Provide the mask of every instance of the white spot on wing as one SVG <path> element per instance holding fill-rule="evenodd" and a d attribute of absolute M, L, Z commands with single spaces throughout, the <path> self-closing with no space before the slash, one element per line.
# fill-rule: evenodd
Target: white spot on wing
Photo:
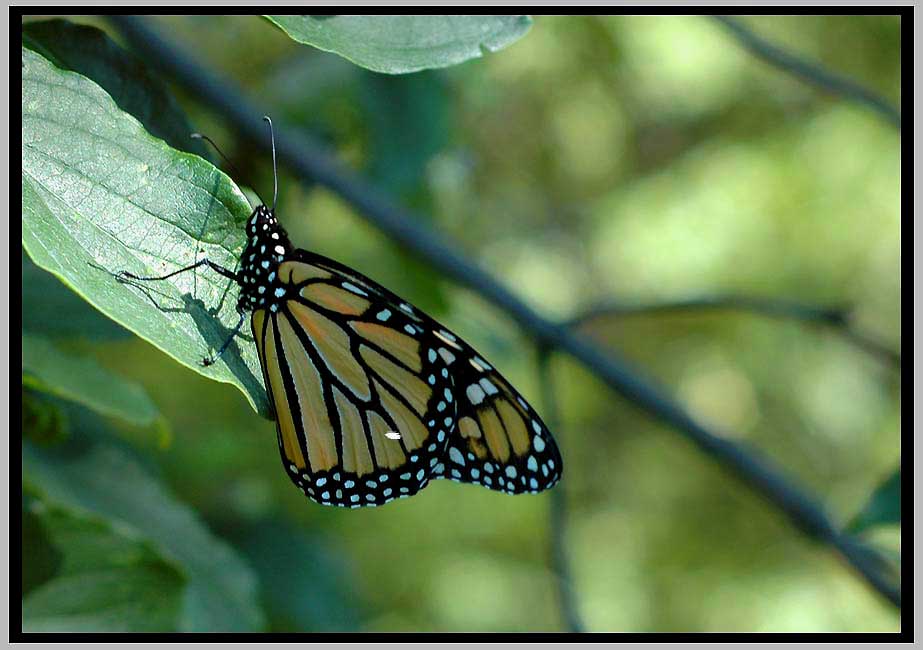
<path fill-rule="evenodd" d="M 435 331 L 434 334 L 441 340 L 451 347 L 455 348 L 457 350 L 461 350 L 460 346 L 455 343 L 455 337 L 449 333 L 444 331 Z"/>
<path fill-rule="evenodd" d="M 492 395 L 498 393 L 499 391 L 496 387 L 490 380 L 486 378 L 482 378 L 479 382 L 484 391 L 488 395 Z"/>
<path fill-rule="evenodd" d="M 484 392 L 480 386 L 476 384 L 473 384 L 468 386 L 466 390 L 466 394 L 469 400 L 473 405 L 477 405 L 481 403 L 485 396 Z"/>
<path fill-rule="evenodd" d="M 388 431 L 385 434 L 386 437 L 393 440 L 399 440 L 401 437 L 400 433 Z"/>
<path fill-rule="evenodd" d="M 341 286 L 349 291 L 357 294 L 363 296 L 368 296 L 367 292 L 366 292 L 360 288 L 349 282 L 343 282 Z"/>

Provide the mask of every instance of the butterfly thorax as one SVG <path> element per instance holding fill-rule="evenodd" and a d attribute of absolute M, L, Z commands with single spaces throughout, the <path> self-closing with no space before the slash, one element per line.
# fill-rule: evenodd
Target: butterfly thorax
<path fill-rule="evenodd" d="M 240 296 L 237 307 L 244 310 L 269 309 L 275 312 L 284 297 L 277 294 L 284 291 L 278 277 L 278 266 L 285 260 L 292 250 L 287 234 L 276 219 L 273 211 L 264 205 L 260 205 L 252 213 L 247 223 L 246 230 L 248 238 L 247 244 L 242 254 L 238 280 L 240 287 Z"/>

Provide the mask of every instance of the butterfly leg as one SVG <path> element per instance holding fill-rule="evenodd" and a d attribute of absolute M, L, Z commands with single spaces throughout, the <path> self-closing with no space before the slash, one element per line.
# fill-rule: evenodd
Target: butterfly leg
<path fill-rule="evenodd" d="M 206 265 L 213 270 L 221 275 L 234 281 L 238 281 L 238 274 L 205 258 L 193 264 L 187 266 L 162 276 L 151 276 L 145 277 L 136 275 L 126 271 L 120 271 L 116 274 L 116 278 L 121 281 L 125 280 L 140 281 L 152 281 L 165 280 L 180 274 L 197 268 Z"/>

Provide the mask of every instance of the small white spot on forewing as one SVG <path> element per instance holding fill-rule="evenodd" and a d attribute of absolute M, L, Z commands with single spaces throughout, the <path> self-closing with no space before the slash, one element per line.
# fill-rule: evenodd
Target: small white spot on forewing
<path fill-rule="evenodd" d="M 343 282 L 341 286 L 349 291 L 362 296 L 368 296 L 367 292 L 363 290 L 355 285 L 349 282 Z"/>
<path fill-rule="evenodd" d="M 499 391 L 493 383 L 489 379 L 485 377 L 480 380 L 479 382 L 484 391 L 488 395 L 492 395 L 498 393 Z"/>
<path fill-rule="evenodd" d="M 456 340 L 454 336 L 447 332 L 443 331 L 434 331 L 435 336 L 451 347 L 457 350 L 461 350 L 460 346 L 455 343 Z"/>
<path fill-rule="evenodd" d="M 484 392 L 481 387 L 477 384 L 470 384 L 466 390 L 466 394 L 470 402 L 474 405 L 478 405 L 483 401 L 485 396 Z"/>

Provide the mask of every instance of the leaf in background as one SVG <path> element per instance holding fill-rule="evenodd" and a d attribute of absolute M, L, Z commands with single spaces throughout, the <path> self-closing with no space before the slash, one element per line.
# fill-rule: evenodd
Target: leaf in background
<path fill-rule="evenodd" d="M 503 16 L 433 16 L 411 15 L 375 16 L 335 16 L 276 15 L 265 17 L 286 32 L 293 40 L 338 54 L 358 65 L 381 73 L 398 74 L 454 65 L 506 47 L 522 37 L 531 27 L 531 18 L 525 15 Z"/>
<path fill-rule="evenodd" d="M 254 631 L 263 628 L 263 616 L 257 601 L 257 582 L 252 570 L 227 543 L 213 535 L 187 506 L 179 502 L 139 464 L 115 448 L 97 444 L 78 456 L 54 454 L 24 442 L 22 456 L 24 481 L 45 500 L 69 508 L 80 508 L 133 529 L 149 541 L 158 552 L 181 568 L 188 580 L 180 627 L 184 631 Z"/>
<path fill-rule="evenodd" d="M 450 107 L 443 79 L 438 72 L 425 72 L 409 76 L 386 76 L 365 72 L 360 77 L 360 97 L 368 139 L 369 163 L 365 172 L 377 185 L 407 200 L 426 186 L 426 169 L 429 161 L 448 144 L 451 124 Z"/>
<path fill-rule="evenodd" d="M 45 445 L 59 443 L 67 439 L 68 432 L 67 420 L 58 405 L 52 399 L 29 390 L 24 386 L 21 393 L 22 399 L 22 434 L 38 444 Z"/>
<path fill-rule="evenodd" d="M 431 71 L 407 76 L 386 76 L 362 71 L 359 95 L 368 135 L 368 163 L 365 174 L 378 186 L 401 199 L 402 203 L 424 215 L 433 214 L 433 208 L 427 181 L 427 168 L 431 159 L 448 145 L 451 121 L 449 101 L 441 77 Z M 447 309 L 448 303 L 437 274 L 410 254 L 394 247 L 382 252 L 379 264 L 384 269 L 401 269 L 404 290 L 426 305 L 427 309 L 438 313 Z"/>
<path fill-rule="evenodd" d="M 70 70 L 92 79 L 107 92 L 122 110 L 132 115 L 145 126 L 149 133 L 165 141 L 175 148 L 203 155 L 204 150 L 201 142 L 190 138 L 191 128 L 184 113 L 164 84 L 140 59 L 111 40 L 103 31 L 91 26 L 73 24 L 65 20 L 56 19 L 22 24 L 22 44 L 47 58 L 59 68 Z"/>
<path fill-rule="evenodd" d="M 103 415 L 114 417 L 139 426 L 148 426 L 159 418 L 159 411 L 141 386 L 107 370 L 90 357 L 64 353 L 45 338 L 34 335 L 22 334 L 22 360 L 23 384 L 31 388 L 81 404 Z"/>
<path fill-rule="evenodd" d="M 58 556 L 58 563 L 51 576 L 32 587 L 22 602 L 22 632 L 176 631 L 178 627 L 185 581 L 180 571 L 146 542 L 127 530 L 103 520 L 33 499 L 24 513 L 23 549 L 27 555 L 27 542 L 35 538 L 27 532 L 26 521 L 31 521 L 32 534 L 40 529 Z"/>
<path fill-rule="evenodd" d="M 361 600 L 357 595 L 357 584 L 348 561 L 337 547 L 316 533 L 311 533 L 280 520 L 263 520 L 233 535 L 238 547 L 245 553 L 261 578 L 263 597 L 273 629 L 279 631 L 344 631 L 355 630 L 364 615 L 359 609 Z"/>
<path fill-rule="evenodd" d="M 199 363 L 209 350 L 218 348 L 231 332 L 223 323 L 236 323 L 236 288 L 214 272 L 189 272 L 138 288 L 117 283 L 111 272 L 125 269 L 139 275 L 160 275 L 191 264 L 202 250 L 209 259 L 230 269 L 235 267 L 246 236 L 242 225 L 251 211 L 242 193 L 229 178 L 200 157 L 180 152 L 149 135 L 135 119 L 120 110 L 101 88 L 82 75 L 57 69 L 36 53 L 22 48 L 22 243 L 35 263 L 53 273 L 102 312 L 200 374 L 238 386 L 259 413 L 270 413 L 254 345 L 240 337 L 217 364 L 206 368 Z"/>
<path fill-rule="evenodd" d="M 92 305 L 71 290 L 53 275 L 35 265 L 23 249 L 22 260 L 22 330 L 57 338 L 77 337 L 95 340 L 109 340 L 122 339 L 132 336 L 130 332 L 92 307 Z"/>
<path fill-rule="evenodd" d="M 849 529 L 855 532 L 860 532 L 875 526 L 901 523 L 901 469 L 899 468 L 875 490 L 862 510 L 851 523 Z"/>
<path fill-rule="evenodd" d="M 47 530 L 40 517 L 30 510 L 34 499 L 23 494 L 21 518 L 22 524 L 22 541 L 21 550 L 22 572 L 22 596 L 25 597 L 28 593 L 50 580 L 60 569 L 62 562 L 62 554 L 53 544 Z"/>

